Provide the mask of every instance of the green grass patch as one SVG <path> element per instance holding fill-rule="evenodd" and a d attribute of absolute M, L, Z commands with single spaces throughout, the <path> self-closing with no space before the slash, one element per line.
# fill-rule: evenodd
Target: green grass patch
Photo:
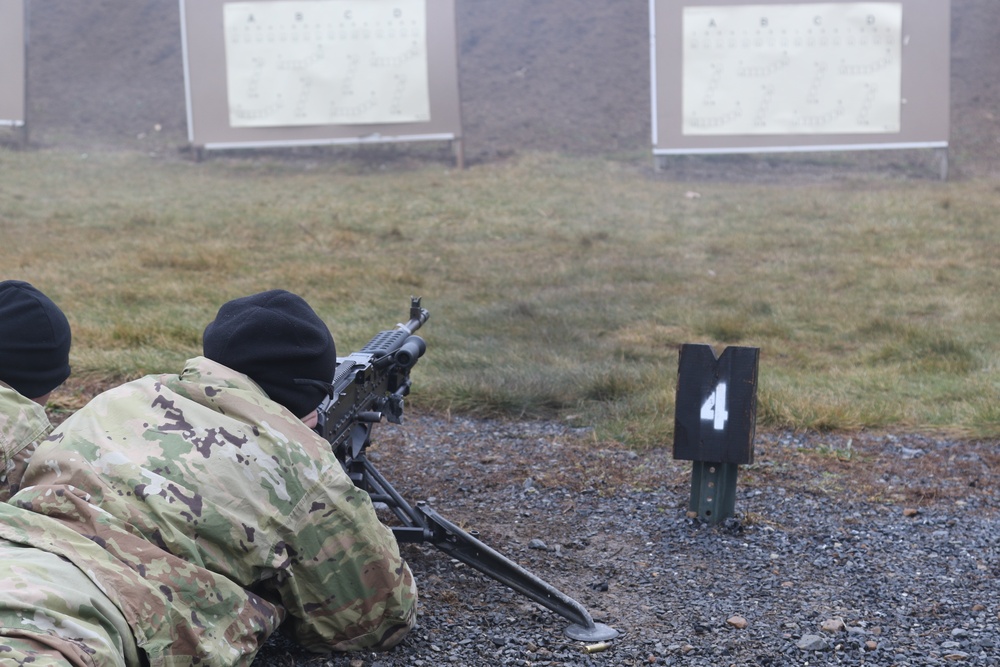
<path fill-rule="evenodd" d="M 667 182 L 651 175 L 644 155 L 631 162 L 532 154 L 458 171 L 430 161 L 376 169 L 348 158 L 234 156 L 197 163 L 126 153 L 79 154 L 40 150 L 0 153 L 1 276 L 29 280 L 51 295 L 66 311 L 74 327 L 73 366 L 81 376 L 117 379 L 178 369 L 185 358 L 199 353 L 201 331 L 225 300 L 277 286 L 302 294 L 329 323 L 342 355 L 360 347 L 376 332 L 404 318 L 410 295 L 421 295 L 432 316 L 424 331 L 429 353 L 416 369 L 413 402 L 426 408 L 476 414 L 554 417 L 596 427 L 599 436 L 645 446 L 671 443 L 678 348 L 683 343 L 756 346 L 761 348 L 758 423 L 762 426 L 823 429 L 883 428 L 940 429 L 980 436 L 1000 436 L 997 323 L 1000 319 L 999 227 L 994 222 L 1000 194 L 993 182 L 838 181 L 795 186 Z"/>

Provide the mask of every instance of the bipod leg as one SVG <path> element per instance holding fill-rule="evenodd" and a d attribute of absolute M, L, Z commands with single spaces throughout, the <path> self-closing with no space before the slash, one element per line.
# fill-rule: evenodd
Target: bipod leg
<path fill-rule="evenodd" d="M 367 459 L 364 455 L 358 455 L 352 462 L 355 469 L 359 471 L 360 488 L 368 492 L 373 502 L 380 502 L 385 504 L 404 525 L 390 528 L 398 543 L 420 543 L 433 541 L 433 534 L 429 529 L 422 517 L 392 486 Z"/>
<path fill-rule="evenodd" d="M 434 536 L 431 543 L 446 554 L 476 569 L 548 609 L 573 622 L 564 632 L 570 638 L 581 641 L 603 641 L 615 638 L 620 633 L 605 624 L 595 623 L 587 610 L 579 603 L 477 539 L 443 517 L 424 503 L 418 501 L 416 509 L 423 517 L 423 523 L 430 529 Z"/>

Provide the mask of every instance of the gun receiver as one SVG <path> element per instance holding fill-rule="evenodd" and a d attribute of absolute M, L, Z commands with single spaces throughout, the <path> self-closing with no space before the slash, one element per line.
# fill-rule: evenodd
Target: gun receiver
<path fill-rule="evenodd" d="M 373 425 L 385 420 L 392 423 L 402 423 L 404 397 L 411 391 L 410 371 L 426 350 L 426 342 L 414 333 L 428 320 L 429 312 L 421 307 L 420 298 L 412 298 L 408 322 L 379 333 L 359 351 L 338 359 L 331 395 L 320 406 L 316 431 L 330 443 L 334 453 L 356 486 L 369 493 L 373 502 L 386 504 L 402 525 L 390 527 L 399 543 L 429 543 L 450 556 L 470 566 L 572 622 L 565 632 L 570 638 L 582 641 L 600 641 L 612 639 L 619 633 L 606 625 L 594 622 L 590 614 L 582 605 L 447 520 L 423 502 L 411 506 L 376 469 L 366 457 Z"/>

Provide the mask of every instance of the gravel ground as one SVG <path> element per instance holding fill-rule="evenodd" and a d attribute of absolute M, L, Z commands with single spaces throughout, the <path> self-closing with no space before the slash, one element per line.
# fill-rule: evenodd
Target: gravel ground
<path fill-rule="evenodd" d="M 590 432 L 545 422 L 509 422 L 417 415 L 401 427 L 382 427 L 370 458 L 410 501 L 427 499 L 436 510 L 587 607 L 596 621 L 612 626 L 622 634 L 597 653 L 563 635 L 568 622 L 428 546 L 402 545 L 420 586 L 421 604 L 417 629 L 393 651 L 315 657 L 276 635 L 255 659 L 254 666 L 375 667 L 451 665 L 764 665 L 1000 665 L 1000 534 L 997 444 L 919 435 L 757 433 L 755 464 L 741 467 L 735 516 L 713 526 L 687 516 L 691 464 L 672 460 L 670 446 L 641 455 L 595 439 Z"/>

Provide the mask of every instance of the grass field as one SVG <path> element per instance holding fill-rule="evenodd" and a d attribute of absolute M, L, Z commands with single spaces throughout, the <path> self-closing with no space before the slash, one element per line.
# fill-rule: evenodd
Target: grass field
<path fill-rule="evenodd" d="M 464 413 L 559 417 L 638 447 L 671 442 L 678 346 L 686 342 L 760 347 L 758 426 L 827 429 L 881 428 L 948 431 L 971 438 L 1000 436 L 999 300 L 1000 190 L 994 182 L 899 181 L 857 178 L 820 184 L 776 185 L 670 182 L 651 173 L 646 156 L 591 160 L 537 153 L 458 171 L 437 160 L 388 162 L 363 157 L 336 160 L 242 156 L 201 162 L 155 159 L 140 153 L 0 152 L 0 277 L 29 280 L 51 295 L 66 311 L 74 328 L 73 362 L 77 391 L 150 372 L 178 371 L 185 358 L 199 353 L 201 331 L 224 300 L 277 286 L 302 294 L 330 324 L 342 356 L 405 317 L 410 295 L 420 295 L 432 318 L 424 330 L 429 353 L 414 372 L 413 405 Z M 72 409 L 72 390 L 62 400 Z"/>

